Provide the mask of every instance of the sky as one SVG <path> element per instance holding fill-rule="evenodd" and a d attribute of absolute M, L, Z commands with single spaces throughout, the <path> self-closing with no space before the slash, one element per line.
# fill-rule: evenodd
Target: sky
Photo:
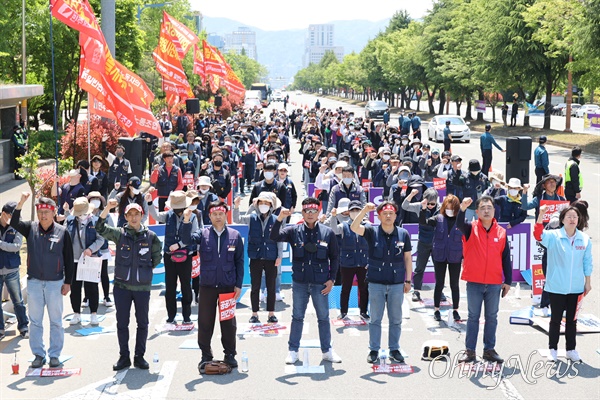
<path fill-rule="evenodd" d="M 243 0 L 188 0 L 194 11 L 200 11 L 204 16 L 228 18 L 264 30 L 306 29 L 309 24 L 319 24 L 337 20 L 353 20 L 360 19 L 372 21 L 377 21 L 392 17 L 396 11 L 406 9 L 412 18 L 422 18 L 432 6 L 434 0 L 301 0 L 297 1 L 283 0 L 257 0 L 253 1 Z"/>

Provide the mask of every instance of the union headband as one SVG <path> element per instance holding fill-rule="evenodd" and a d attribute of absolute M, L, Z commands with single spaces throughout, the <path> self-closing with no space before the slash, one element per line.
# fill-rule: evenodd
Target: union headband
<path fill-rule="evenodd" d="M 214 207 L 210 209 L 209 213 L 218 212 L 220 211 L 221 212 L 227 213 L 227 211 L 226 207 L 220 206 L 216 207 Z"/>
<path fill-rule="evenodd" d="M 392 205 L 391 204 L 387 204 L 378 212 L 381 213 L 385 211 L 392 211 L 396 212 L 396 208 Z"/>
<path fill-rule="evenodd" d="M 305 204 L 307 205 L 303 205 L 302 208 L 303 210 L 312 209 L 319 209 L 319 205 L 315 204 Z"/>
<path fill-rule="evenodd" d="M 54 211 L 55 209 L 56 208 L 52 205 L 48 204 L 43 204 L 39 203 L 37 204 L 36 205 L 36 210 L 43 209 L 49 209 Z"/>

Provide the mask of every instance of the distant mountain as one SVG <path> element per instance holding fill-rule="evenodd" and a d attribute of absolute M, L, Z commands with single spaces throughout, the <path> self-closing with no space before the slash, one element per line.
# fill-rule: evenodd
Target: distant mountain
<path fill-rule="evenodd" d="M 267 31 L 226 18 L 215 18 L 204 16 L 203 21 L 204 29 L 209 33 L 213 33 L 223 36 L 236 30 L 241 26 L 245 26 L 256 32 L 258 61 L 268 69 L 270 78 L 283 77 L 289 82 L 301 67 L 308 27 L 304 29 L 300 29 L 276 31 Z M 360 52 L 370 39 L 374 38 L 379 32 L 385 30 L 389 22 L 389 19 L 373 22 L 364 20 L 346 21 L 336 21 L 328 22 L 335 25 L 334 36 L 334 45 L 344 47 L 345 54 L 349 54 L 353 51 Z"/>

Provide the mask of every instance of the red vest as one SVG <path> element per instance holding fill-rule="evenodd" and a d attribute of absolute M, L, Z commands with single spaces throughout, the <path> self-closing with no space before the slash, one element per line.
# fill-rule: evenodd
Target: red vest
<path fill-rule="evenodd" d="M 502 261 L 502 255 L 506 242 L 506 230 L 499 225 L 494 218 L 490 231 L 488 233 L 479 220 L 472 224 L 471 233 L 468 240 L 463 235 L 463 252 L 464 256 L 462 276 L 462 280 L 470 282 L 485 284 L 500 284 L 504 283 Z"/>

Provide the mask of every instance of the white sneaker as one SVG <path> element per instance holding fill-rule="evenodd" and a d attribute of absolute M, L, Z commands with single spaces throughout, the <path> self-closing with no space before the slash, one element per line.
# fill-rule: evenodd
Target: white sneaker
<path fill-rule="evenodd" d="M 81 323 L 81 319 L 80 314 L 76 313 L 75 313 L 70 321 L 70 325 L 76 325 Z"/>
<path fill-rule="evenodd" d="M 288 364 L 293 364 L 297 362 L 298 360 L 298 352 L 296 351 L 289 351 L 288 355 L 285 360 L 285 363 Z"/>
<path fill-rule="evenodd" d="M 557 362 L 557 350 L 555 349 L 551 349 L 549 350 L 550 352 L 548 358 L 548 360 L 555 362 Z"/>
<path fill-rule="evenodd" d="M 104 306 L 107 307 L 112 307 L 114 304 L 111 300 L 110 298 L 105 298 L 103 301 Z"/>
<path fill-rule="evenodd" d="M 91 325 L 95 326 L 99 325 L 99 321 L 97 315 L 97 314 L 93 313 L 95 314 L 91 314 L 90 323 Z"/>
<path fill-rule="evenodd" d="M 574 362 L 580 362 L 581 360 L 581 358 L 576 350 L 569 350 L 567 351 L 566 352 L 566 358 Z"/>
<path fill-rule="evenodd" d="M 281 302 L 279 301 L 283 301 L 284 297 L 281 293 L 276 293 L 276 301 Z"/>
<path fill-rule="evenodd" d="M 89 300 L 84 300 L 83 302 L 82 300 L 81 306 L 82 308 L 86 308 L 89 307 Z"/>
<path fill-rule="evenodd" d="M 328 352 L 324 353 L 322 353 L 322 360 L 324 361 L 328 361 L 334 363 L 341 363 L 342 359 L 338 356 L 332 348 L 330 348 Z"/>
<path fill-rule="evenodd" d="M 541 309 L 543 317 L 549 317 L 550 313 L 549 315 L 549 309 L 548 307 L 545 307 L 541 308 Z"/>

